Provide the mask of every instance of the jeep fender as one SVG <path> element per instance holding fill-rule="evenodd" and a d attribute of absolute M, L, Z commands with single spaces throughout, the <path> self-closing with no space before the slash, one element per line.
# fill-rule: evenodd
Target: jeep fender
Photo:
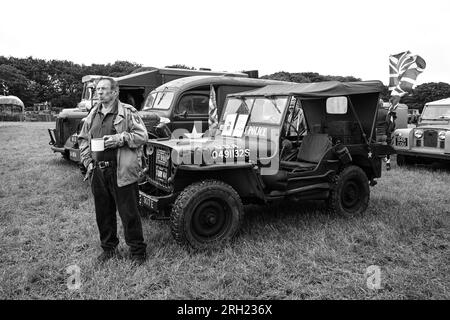
<path fill-rule="evenodd" d="M 246 163 L 244 164 L 222 165 L 210 165 L 206 166 L 190 165 L 181 165 L 176 169 L 173 181 L 174 181 L 174 192 L 179 192 L 192 183 L 208 179 L 214 179 L 222 181 L 228 184 L 234 188 L 244 202 L 265 201 L 264 188 L 263 183 L 253 164 Z"/>

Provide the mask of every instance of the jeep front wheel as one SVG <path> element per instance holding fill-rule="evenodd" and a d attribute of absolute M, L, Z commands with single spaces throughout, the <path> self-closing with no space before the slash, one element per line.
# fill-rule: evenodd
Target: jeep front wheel
<path fill-rule="evenodd" d="M 190 185 L 181 192 L 174 203 L 170 218 L 172 234 L 177 242 L 182 245 L 187 245 L 195 249 L 211 249 L 216 247 L 231 240 L 239 229 L 242 219 L 244 210 L 240 197 L 232 187 L 220 181 L 212 180 L 205 180 Z"/>
<path fill-rule="evenodd" d="M 360 167 L 351 165 L 345 168 L 340 173 L 333 177 L 332 185 L 328 202 L 328 208 L 330 213 L 337 214 L 348 217 L 360 215 L 360 214 L 364 213 L 367 208 L 370 196 L 370 192 L 368 179 L 364 171 Z"/>

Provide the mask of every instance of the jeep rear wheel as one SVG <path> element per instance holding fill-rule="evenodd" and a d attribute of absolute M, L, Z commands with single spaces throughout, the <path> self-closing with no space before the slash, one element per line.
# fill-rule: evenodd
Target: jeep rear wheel
<path fill-rule="evenodd" d="M 351 165 L 345 168 L 338 174 L 333 177 L 332 186 L 328 202 L 328 208 L 330 213 L 337 214 L 348 217 L 360 215 L 367 209 L 370 196 L 370 192 L 368 179 L 364 171 L 359 167 Z"/>
<path fill-rule="evenodd" d="M 219 246 L 231 240 L 235 235 L 239 229 L 243 216 L 243 206 L 240 198 L 236 191 L 229 185 L 219 181 L 213 180 L 206 180 L 190 185 L 183 190 L 177 198 L 173 207 L 170 218 L 172 235 L 179 244 L 183 245 L 187 245 L 195 249 L 211 249 Z"/>

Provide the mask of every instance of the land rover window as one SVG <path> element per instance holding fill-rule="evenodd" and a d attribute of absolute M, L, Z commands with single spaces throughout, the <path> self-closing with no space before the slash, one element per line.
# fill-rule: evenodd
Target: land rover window
<path fill-rule="evenodd" d="M 185 111 L 189 115 L 207 115 L 209 106 L 209 96 L 205 95 L 197 94 L 189 94 L 183 96 L 180 100 L 176 108 L 175 113 L 178 114 L 183 114 Z"/>
<path fill-rule="evenodd" d="M 166 110 L 170 108 L 174 96 L 174 92 L 170 91 L 159 91 L 161 92 L 153 93 L 149 94 L 146 100 L 143 110 L 147 111 L 151 109 L 162 109 Z"/>
<path fill-rule="evenodd" d="M 329 114 L 346 114 L 347 112 L 348 104 L 347 97 L 331 97 L 326 100 L 326 112 Z"/>
<path fill-rule="evenodd" d="M 422 119 L 425 120 L 435 120 L 446 119 L 450 119 L 450 106 L 427 106 L 424 110 L 422 114 Z"/>
<path fill-rule="evenodd" d="M 249 122 L 272 124 L 280 124 L 287 103 L 288 97 L 266 97 L 264 98 L 256 98 L 251 112 L 250 118 Z"/>

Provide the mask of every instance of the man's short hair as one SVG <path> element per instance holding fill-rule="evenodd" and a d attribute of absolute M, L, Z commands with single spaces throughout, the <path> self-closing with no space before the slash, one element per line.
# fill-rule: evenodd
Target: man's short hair
<path fill-rule="evenodd" d="M 119 86 L 117 81 L 111 77 L 102 77 L 98 79 L 97 84 L 101 81 L 104 80 L 108 80 L 110 83 L 111 90 L 116 91 L 117 91 L 119 90 Z"/>

